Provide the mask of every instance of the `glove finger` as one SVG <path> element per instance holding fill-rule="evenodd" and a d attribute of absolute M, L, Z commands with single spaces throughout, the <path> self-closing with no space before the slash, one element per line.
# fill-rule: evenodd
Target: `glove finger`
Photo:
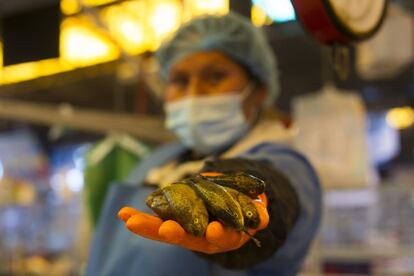
<path fill-rule="evenodd" d="M 259 194 L 257 198 L 252 201 L 257 202 L 261 204 L 265 207 L 267 207 L 268 203 L 267 197 L 265 193 L 261 193 L 263 194 Z"/>
<path fill-rule="evenodd" d="M 168 220 L 164 222 L 163 222 L 158 231 L 160 237 L 166 242 L 174 244 L 177 244 L 182 241 L 185 236 L 186 236 L 186 232 L 185 231 L 180 224 L 173 220 Z"/>
<path fill-rule="evenodd" d="M 223 173 L 217 172 L 203 172 L 199 174 L 203 175 L 201 176 L 211 177 L 224 175 Z"/>
<path fill-rule="evenodd" d="M 158 233 L 158 231 L 163 221 L 160 218 L 146 214 L 142 212 L 137 211 L 138 213 L 129 218 L 126 223 L 127 228 L 134 233 L 143 237 L 156 240 L 160 240 Z"/>
<path fill-rule="evenodd" d="M 212 221 L 208 226 L 206 232 L 206 237 L 207 241 L 216 246 L 222 249 L 228 250 L 240 247 L 240 244 L 242 236 L 240 232 L 230 228 L 224 227 L 221 223 L 217 221 Z"/>
<path fill-rule="evenodd" d="M 140 212 L 139 211 L 131 207 L 123 207 L 118 213 L 118 217 L 125 222 L 131 217 L 136 214 Z"/>
<path fill-rule="evenodd" d="M 220 250 L 216 246 L 212 245 L 204 238 L 196 237 L 186 233 L 184 229 L 177 222 L 172 220 L 169 220 L 164 222 L 161 226 L 159 230 L 159 235 L 162 239 L 162 241 L 180 246 L 191 250 L 205 253 L 209 254 L 210 253 L 216 253 Z"/>
<path fill-rule="evenodd" d="M 222 249 L 210 243 L 203 237 L 196 237 L 186 233 L 185 237 L 176 245 L 178 245 L 191 250 L 200 252 L 208 254 L 210 254 L 222 252 Z"/>

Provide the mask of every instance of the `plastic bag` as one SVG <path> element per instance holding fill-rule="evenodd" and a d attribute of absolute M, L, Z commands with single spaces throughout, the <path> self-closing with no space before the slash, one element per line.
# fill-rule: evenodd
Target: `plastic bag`
<path fill-rule="evenodd" d="M 112 134 L 103 140 L 94 145 L 86 155 L 86 165 L 84 171 L 84 176 L 86 197 L 86 201 L 90 214 L 94 226 L 98 221 L 101 209 L 105 200 L 108 189 L 112 182 L 118 182 L 124 180 L 140 161 L 149 154 L 150 150 L 147 146 L 126 135 L 116 135 Z"/>

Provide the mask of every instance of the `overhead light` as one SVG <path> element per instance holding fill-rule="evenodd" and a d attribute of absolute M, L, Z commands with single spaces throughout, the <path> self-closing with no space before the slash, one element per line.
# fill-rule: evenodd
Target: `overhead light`
<path fill-rule="evenodd" d="M 80 67 L 111 61 L 117 59 L 119 56 L 119 49 L 104 35 L 95 30 L 91 25 L 86 18 L 76 17 L 70 17 L 72 18 L 67 18 L 62 22 L 61 29 L 61 61 L 73 66 Z"/>
<path fill-rule="evenodd" d="M 154 36 L 154 42 L 152 46 L 152 50 L 155 50 L 167 36 L 177 30 L 181 22 L 181 5 L 178 1 L 172 0 L 165 0 L 153 2 L 151 9 L 150 7 L 149 23 L 152 28 Z"/>
<path fill-rule="evenodd" d="M 258 27 L 260 27 L 266 25 L 270 25 L 273 21 L 261 7 L 257 5 L 252 5 L 251 14 L 251 20 L 254 25 Z"/>
<path fill-rule="evenodd" d="M 273 21 L 278 22 L 283 22 L 290 21 L 295 19 L 295 14 L 294 9 L 290 0 L 253 0 L 253 4 L 259 6 Z"/>
<path fill-rule="evenodd" d="M 2 50 L 0 53 L 0 74 L 0 85 L 9 84 L 24 81 L 88 66 L 115 60 L 120 56 L 122 50 L 131 55 L 135 55 L 147 51 L 155 51 L 164 39 L 179 28 L 185 20 L 203 15 L 212 14 L 222 15 L 229 13 L 229 0 L 139 0 L 119 1 L 113 0 L 60 0 L 60 9 L 64 15 L 60 27 L 60 44 L 59 49 L 60 57 L 56 58 L 7 66 L 3 67 L 3 61 Z M 103 32 L 89 20 L 87 16 L 81 15 L 72 15 L 81 12 L 81 5 L 90 6 L 99 6 L 99 17 L 108 28 L 111 37 L 107 32 Z"/>
<path fill-rule="evenodd" d="M 61 0 L 60 3 L 61 10 L 64 15 L 72 15 L 81 11 L 81 5 L 88 7 L 94 7 L 112 3 L 118 1 L 116 0 Z"/>
<path fill-rule="evenodd" d="M 107 4 L 119 1 L 117 0 L 81 0 L 82 4 L 86 6 L 98 6 Z"/>
<path fill-rule="evenodd" d="M 230 8 L 229 0 L 184 0 L 185 13 L 184 20 L 188 20 L 195 17 L 206 15 L 224 15 L 228 13 Z"/>
<path fill-rule="evenodd" d="M 147 50 L 150 38 L 149 31 L 143 15 L 147 13 L 147 6 L 144 1 L 129 1 L 118 5 L 116 5 L 104 8 L 100 14 L 102 19 L 107 26 L 112 36 L 127 53 L 133 55 L 141 53 Z"/>
<path fill-rule="evenodd" d="M 194 4 L 194 8 L 199 12 L 210 14 L 212 13 L 219 14 L 223 14 L 228 13 L 229 9 L 229 4 L 228 0 L 196 0 L 191 2 L 195 3 Z"/>
<path fill-rule="evenodd" d="M 77 17 L 69 17 L 64 19 L 61 25 L 60 48 L 60 58 L 48 59 L 35 62 L 30 62 L 14 65 L 4 67 L 0 72 L 0 85 L 10 84 L 68 71 L 79 67 L 83 67 L 110 61 L 115 60 L 119 57 L 119 50 L 105 35 L 101 34 L 89 24 L 85 18 Z"/>
<path fill-rule="evenodd" d="M 414 122 L 414 111 L 412 107 L 397 107 L 399 108 L 394 108 L 388 111 L 386 116 L 386 120 L 389 125 L 394 128 L 399 129 L 404 129 L 413 126 Z"/>
<path fill-rule="evenodd" d="M 60 59 L 55 58 L 53 59 L 48 59 L 34 62 L 30 62 L 14 65 L 7 66 L 0 70 L 0 85 L 12 84 L 37 78 L 50 75 L 67 71 L 68 71 L 74 68 L 61 63 Z"/>
<path fill-rule="evenodd" d="M 81 8 L 78 0 L 61 0 L 60 3 L 61 12 L 65 15 L 72 15 L 76 13 L 80 12 Z"/>

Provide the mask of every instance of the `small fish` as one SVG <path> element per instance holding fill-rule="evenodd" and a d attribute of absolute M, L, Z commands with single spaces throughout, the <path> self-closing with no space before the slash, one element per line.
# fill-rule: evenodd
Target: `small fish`
<path fill-rule="evenodd" d="M 170 219 L 177 221 L 188 233 L 199 237 L 203 236 L 207 227 L 209 220 L 208 212 L 202 200 L 190 186 L 183 184 L 176 183 L 176 184 L 167 186 L 161 190 L 168 203 L 171 211 L 173 215 Z"/>
<path fill-rule="evenodd" d="M 253 202 L 249 197 L 236 190 L 222 186 L 207 180 L 204 177 L 196 176 L 195 177 L 184 179 L 156 191 L 147 197 L 147 205 L 158 215 L 164 220 L 171 219 L 176 221 L 189 233 L 196 236 L 203 236 L 207 227 L 209 220 L 209 212 L 213 219 L 217 219 L 226 226 L 231 227 L 239 231 L 243 231 L 252 238 L 258 247 L 260 247 L 260 242 L 249 234 L 248 228 L 256 228 L 260 222 L 260 218 Z"/>
<path fill-rule="evenodd" d="M 252 236 L 248 231 L 248 229 L 245 224 L 244 219 L 243 212 L 240 204 L 231 194 L 226 188 L 199 176 L 196 176 L 186 180 L 186 183 L 193 186 L 198 195 L 202 198 L 209 212 L 219 221 L 225 225 L 246 233 L 255 243 L 257 247 L 261 247 L 260 241 Z"/>
<path fill-rule="evenodd" d="M 208 210 L 214 217 L 225 225 L 236 229 L 237 230 L 243 230 L 244 226 L 244 220 L 240 204 L 225 190 L 225 188 L 201 177 L 197 177 L 192 178 L 190 184 L 202 199 L 206 206 Z"/>
<path fill-rule="evenodd" d="M 174 216 L 169 204 L 161 189 L 158 189 L 148 196 L 146 200 L 146 205 L 156 213 L 161 219 L 165 220 L 172 219 Z"/>
<path fill-rule="evenodd" d="M 264 181 L 252 175 L 242 172 L 236 172 L 238 173 L 233 173 L 215 176 L 205 176 L 199 175 L 203 178 L 207 180 L 215 183 L 219 185 L 235 189 L 252 198 L 256 198 L 261 193 L 265 192 L 266 184 Z"/>
<path fill-rule="evenodd" d="M 258 211 L 256 207 L 251 198 L 240 192 L 236 190 L 231 188 L 225 187 L 225 188 L 240 205 L 241 207 L 244 219 L 244 225 L 249 228 L 256 228 L 259 226 L 260 222 L 260 216 Z"/>

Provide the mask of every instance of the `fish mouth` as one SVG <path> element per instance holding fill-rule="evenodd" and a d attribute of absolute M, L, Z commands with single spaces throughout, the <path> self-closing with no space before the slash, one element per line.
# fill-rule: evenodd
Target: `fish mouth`
<path fill-rule="evenodd" d="M 191 231 L 193 235 L 200 237 L 204 236 L 205 230 L 205 228 L 197 227 L 193 225 L 191 225 Z"/>

